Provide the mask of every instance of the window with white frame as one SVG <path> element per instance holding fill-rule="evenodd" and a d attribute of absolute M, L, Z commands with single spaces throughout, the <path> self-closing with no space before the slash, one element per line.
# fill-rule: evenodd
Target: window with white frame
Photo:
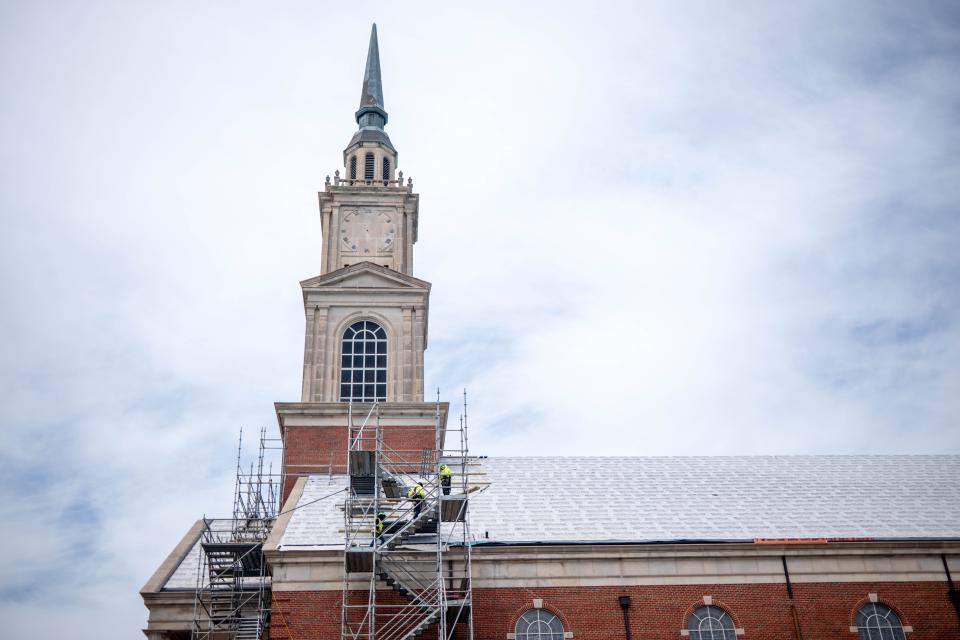
<path fill-rule="evenodd" d="M 737 635 L 734 623 L 730 616 L 722 608 L 710 605 L 697 608 L 691 615 L 688 621 L 689 636 L 691 640 L 735 640 Z"/>
<path fill-rule="evenodd" d="M 527 611 L 521 616 L 516 625 L 515 630 L 516 640 L 562 640 L 564 636 L 564 630 L 560 619 L 554 614 L 542 608 L 535 608 Z"/>
<path fill-rule="evenodd" d="M 375 322 L 367 320 L 356 322 L 346 329 L 342 339 L 340 389 L 340 400 L 344 402 L 369 402 L 386 400 L 387 376 L 387 338 L 385 330 Z"/>
<path fill-rule="evenodd" d="M 899 618 L 893 610 L 883 604 L 872 602 L 859 609 L 856 618 L 856 624 L 860 640 L 905 640 L 905 631 Z"/>

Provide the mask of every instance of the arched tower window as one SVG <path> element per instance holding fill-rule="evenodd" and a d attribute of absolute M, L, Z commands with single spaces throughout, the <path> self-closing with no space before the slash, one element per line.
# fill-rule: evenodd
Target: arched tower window
<path fill-rule="evenodd" d="M 390 179 L 390 161 L 388 157 L 384 157 L 382 161 L 382 178 L 385 186 Z"/>
<path fill-rule="evenodd" d="M 357 180 L 357 159 L 356 155 L 350 157 L 349 176 L 349 180 Z"/>
<path fill-rule="evenodd" d="M 871 602 L 860 609 L 855 618 L 860 640 L 905 640 L 905 633 L 901 621 L 894 611 L 883 604 Z"/>
<path fill-rule="evenodd" d="M 564 636 L 564 630 L 561 622 L 556 615 L 544 609 L 530 609 L 521 616 L 515 627 L 515 640 L 562 640 Z"/>
<path fill-rule="evenodd" d="M 340 390 L 340 402 L 369 402 L 386 400 L 387 360 L 387 341 L 385 329 L 374 321 L 357 321 L 346 329 L 342 340 Z"/>
<path fill-rule="evenodd" d="M 718 607 L 711 605 L 700 607 L 693 612 L 688 621 L 689 640 L 736 640 L 736 632 L 734 623 L 726 611 Z"/>
<path fill-rule="evenodd" d="M 369 181 L 374 179 L 374 175 L 375 159 L 373 153 L 368 153 L 365 155 L 364 174 L 364 179 Z"/>

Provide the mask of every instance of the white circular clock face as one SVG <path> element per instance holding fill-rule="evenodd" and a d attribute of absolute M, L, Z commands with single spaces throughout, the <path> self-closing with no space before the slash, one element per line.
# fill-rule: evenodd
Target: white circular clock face
<path fill-rule="evenodd" d="M 342 220 L 341 229 L 341 252 L 345 254 L 367 257 L 383 256 L 393 252 L 397 234 L 396 213 L 394 209 L 374 208 L 358 208 L 345 210 Z"/>

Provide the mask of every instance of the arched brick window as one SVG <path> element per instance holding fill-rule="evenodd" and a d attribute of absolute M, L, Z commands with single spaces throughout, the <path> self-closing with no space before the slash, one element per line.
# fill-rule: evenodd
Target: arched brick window
<path fill-rule="evenodd" d="M 556 615 L 542 608 L 537 608 L 526 611 L 517 622 L 515 629 L 516 640 L 562 640 L 564 636 L 564 630 L 561 622 Z"/>
<path fill-rule="evenodd" d="M 860 640 L 905 640 L 905 633 L 901 621 L 895 612 L 883 604 L 871 602 L 859 609 L 856 618 L 856 624 Z"/>
<path fill-rule="evenodd" d="M 689 640 L 736 640 L 736 632 L 734 623 L 726 611 L 719 607 L 710 605 L 700 607 L 693 612 L 688 620 Z"/>
<path fill-rule="evenodd" d="M 387 338 L 385 330 L 374 321 L 359 321 L 352 324 L 344 333 L 342 341 L 340 387 L 340 402 L 369 402 L 386 400 L 387 358 Z"/>

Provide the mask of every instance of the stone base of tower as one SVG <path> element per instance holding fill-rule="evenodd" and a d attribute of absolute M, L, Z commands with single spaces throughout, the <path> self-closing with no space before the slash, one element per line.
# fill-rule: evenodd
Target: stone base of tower
<path fill-rule="evenodd" d="M 372 404 L 322 403 L 276 403 L 275 407 L 284 450 L 282 473 L 284 477 L 281 504 L 285 503 L 298 478 L 318 474 L 347 474 L 348 431 L 351 418 L 355 429 L 365 423 L 373 430 L 379 421 L 385 448 L 392 450 L 397 458 L 416 464 L 420 462 L 423 450 L 437 451 L 438 428 L 441 450 L 447 422 L 449 402 L 383 402 L 371 413 Z"/>

